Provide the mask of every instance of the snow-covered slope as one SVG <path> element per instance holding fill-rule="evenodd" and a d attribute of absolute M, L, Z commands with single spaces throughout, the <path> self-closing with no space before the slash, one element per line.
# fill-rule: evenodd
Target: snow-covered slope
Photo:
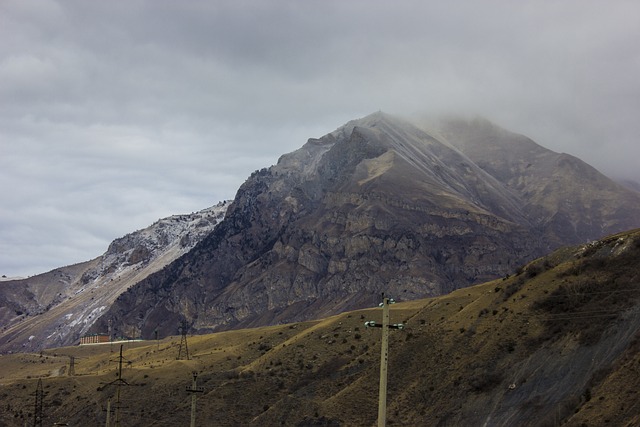
<path fill-rule="evenodd" d="M 222 202 L 212 207 L 192 214 L 174 215 L 160 220 L 146 228 L 126 235 L 113 241 L 103 255 L 91 261 L 59 269 L 23 280 L 8 281 L 0 283 L 0 321 L 3 327 L 0 333 L 0 351 L 34 351 L 42 348 L 76 343 L 95 321 L 116 299 L 121 293 L 150 274 L 161 269 L 190 250 L 210 232 L 223 218 L 230 202 Z"/>

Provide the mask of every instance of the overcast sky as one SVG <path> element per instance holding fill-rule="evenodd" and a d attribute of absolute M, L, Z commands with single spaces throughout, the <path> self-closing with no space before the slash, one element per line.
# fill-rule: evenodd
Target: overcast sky
<path fill-rule="evenodd" d="M 163 216 L 200 210 L 232 196 L 252 171 L 274 164 L 280 155 L 300 147 L 310 137 L 320 137 L 348 121 L 379 110 L 396 115 L 453 113 L 479 114 L 508 129 L 525 134 L 547 148 L 576 155 L 610 176 L 640 180 L 638 161 L 640 157 L 640 1 L 556 1 L 412 1 L 336 0 L 308 1 L 42 0 L 0 0 L 0 234 L 0 275 L 28 276 L 102 255 L 111 240 L 147 226 Z"/>

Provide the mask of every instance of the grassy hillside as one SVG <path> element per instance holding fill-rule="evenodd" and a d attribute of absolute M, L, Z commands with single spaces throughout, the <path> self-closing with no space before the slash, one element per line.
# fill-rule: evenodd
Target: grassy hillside
<path fill-rule="evenodd" d="M 594 426 L 601 425 L 631 426 L 640 424 L 640 405 L 636 390 L 640 380 L 640 285 L 640 229 L 582 246 L 564 249 L 524 266 L 509 277 L 431 299 L 403 302 L 391 306 L 391 322 L 405 322 L 405 330 L 390 332 L 388 424 L 417 426 L 452 425 Z M 120 426 L 161 426 L 188 425 L 192 398 L 187 391 L 195 371 L 204 390 L 197 400 L 198 425 L 315 426 L 364 426 L 376 423 L 381 330 L 364 328 L 365 320 L 381 320 L 381 309 L 375 308 L 347 313 L 318 321 L 187 337 L 191 360 L 176 360 L 180 338 L 123 344 L 123 378 L 128 384 L 121 387 Z M 0 355 L 0 425 L 15 426 L 32 425 L 38 378 L 43 383 L 43 426 L 65 421 L 71 425 L 105 425 L 107 400 L 114 412 L 117 386 L 108 384 L 117 379 L 119 344 L 52 349 L 41 354 Z M 69 356 L 76 356 L 75 375 L 69 377 Z"/>

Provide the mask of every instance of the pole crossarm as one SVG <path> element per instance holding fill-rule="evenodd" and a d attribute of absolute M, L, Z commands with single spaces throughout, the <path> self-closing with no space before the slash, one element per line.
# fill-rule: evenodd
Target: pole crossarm
<path fill-rule="evenodd" d="M 381 328 L 384 326 L 380 323 L 376 323 L 375 321 L 368 321 L 366 322 L 365 323 L 365 327 L 376 327 Z M 390 324 L 386 326 L 390 329 L 396 329 L 400 330 L 404 329 L 404 324 L 400 323 L 396 323 L 398 324 Z"/>

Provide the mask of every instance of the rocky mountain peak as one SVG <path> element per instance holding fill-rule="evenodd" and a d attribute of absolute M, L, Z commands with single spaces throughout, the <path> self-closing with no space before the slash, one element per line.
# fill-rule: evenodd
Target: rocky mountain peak
<path fill-rule="evenodd" d="M 640 198 L 629 194 L 596 171 L 597 179 L 587 177 L 594 171 L 517 135 L 484 121 L 450 124 L 435 131 L 380 112 L 348 123 L 323 137 L 309 140 L 300 149 L 282 156 L 276 165 L 254 173 L 240 188 L 221 225 L 184 257 L 124 293 L 94 327 L 103 329 L 109 319 L 121 328 L 134 327 L 145 337 L 155 330 L 171 334 L 182 319 L 189 320 L 193 329 L 201 332 L 245 326 L 253 326 L 308 319 L 375 304 L 381 291 L 406 299 L 439 294 L 510 273 L 517 266 L 560 245 L 584 241 L 638 224 Z M 578 182 L 591 183 L 580 198 L 569 192 Z M 621 202 L 615 209 L 608 204 L 610 199 Z M 571 200 L 572 208 L 560 201 Z M 577 182 L 568 187 L 568 179 Z"/>
<path fill-rule="evenodd" d="M 192 331 L 201 332 L 312 319 L 377 304 L 381 291 L 404 301 L 443 293 L 508 274 L 520 265 L 559 246 L 583 242 L 640 225 L 640 194 L 616 184 L 577 158 L 548 150 L 525 138 L 483 120 L 451 120 L 437 124 L 414 123 L 380 112 L 349 122 L 323 137 L 310 139 L 299 149 L 280 157 L 276 165 L 254 172 L 238 190 L 233 202 L 215 213 L 165 219 L 154 224 L 154 232 L 141 231 L 114 241 L 105 255 L 58 278 L 61 297 L 37 297 L 37 308 L 52 304 L 42 333 L 47 343 L 71 342 L 86 331 L 106 332 L 111 325 L 113 335 L 148 337 L 176 334 L 179 323 L 187 320 Z M 28 321 L 3 335 L 4 342 L 23 343 L 31 327 Z M 6 310 L 1 315 L 13 322 L 23 321 Z M 33 282 L 33 288 L 43 289 L 42 282 Z"/>

